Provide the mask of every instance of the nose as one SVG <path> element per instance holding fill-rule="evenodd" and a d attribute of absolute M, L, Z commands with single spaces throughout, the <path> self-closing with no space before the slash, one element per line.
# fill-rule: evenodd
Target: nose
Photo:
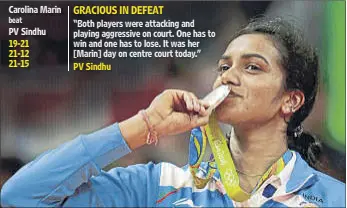
<path fill-rule="evenodd" d="M 235 68 L 231 68 L 229 69 L 222 74 L 221 77 L 222 84 L 230 84 L 235 86 L 239 86 L 240 84 L 240 75 L 237 69 Z"/>

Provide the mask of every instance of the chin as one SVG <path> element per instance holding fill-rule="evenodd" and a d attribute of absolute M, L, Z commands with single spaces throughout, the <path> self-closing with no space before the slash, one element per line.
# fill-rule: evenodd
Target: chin
<path fill-rule="evenodd" d="M 224 105 L 220 105 L 215 109 L 217 120 L 223 123 L 231 124 L 237 123 L 236 121 L 239 116 L 237 113 L 228 107 Z"/>

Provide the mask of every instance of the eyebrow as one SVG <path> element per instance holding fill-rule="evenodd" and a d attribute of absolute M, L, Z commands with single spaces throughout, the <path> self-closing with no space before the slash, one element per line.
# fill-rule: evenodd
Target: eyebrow
<path fill-rule="evenodd" d="M 262 56 L 258 54 L 245 54 L 240 57 L 242 58 L 247 58 L 256 57 L 261 59 L 265 61 L 263 62 L 266 62 L 269 66 L 269 62 Z"/>
<path fill-rule="evenodd" d="M 219 61 L 223 60 L 227 60 L 231 58 L 231 56 L 227 55 L 222 55 L 222 57 L 221 58 L 217 60 L 217 65 L 219 62 Z"/>
<path fill-rule="evenodd" d="M 262 56 L 258 54 L 252 53 L 250 54 L 244 54 L 240 57 L 244 59 L 245 59 L 253 57 L 256 57 L 261 59 L 269 65 L 269 62 Z M 217 62 L 217 63 L 221 60 L 227 60 L 231 58 L 231 56 L 227 55 L 223 55 Z"/>

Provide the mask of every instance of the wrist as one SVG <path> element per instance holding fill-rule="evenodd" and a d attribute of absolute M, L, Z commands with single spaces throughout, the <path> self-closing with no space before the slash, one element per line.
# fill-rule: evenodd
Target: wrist
<path fill-rule="evenodd" d="M 159 128 L 159 124 L 164 120 L 160 113 L 154 109 L 152 108 L 146 108 L 145 111 L 148 117 L 149 121 L 153 127 L 153 128 L 157 133 L 158 137 L 162 136 L 163 135 L 163 131 L 162 133 Z"/>
<path fill-rule="evenodd" d="M 130 118 L 119 123 L 119 127 L 122 134 L 129 147 L 133 150 L 145 144 L 146 142 L 146 136 L 148 133 L 148 129 L 145 122 L 140 115 L 137 114 Z"/>

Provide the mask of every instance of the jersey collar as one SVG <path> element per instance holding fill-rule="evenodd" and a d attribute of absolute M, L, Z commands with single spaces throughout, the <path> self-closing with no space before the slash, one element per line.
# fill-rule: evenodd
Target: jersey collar
<path fill-rule="evenodd" d="M 291 193 L 310 186 L 319 180 L 318 179 L 315 173 L 315 170 L 308 165 L 302 158 L 299 153 L 294 151 L 288 150 L 284 153 L 283 157 L 286 164 L 284 168 L 278 176 L 281 180 L 281 184 L 286 186 L 286 193 Z M 213 176 L 214 180 L 219 181 L 221 180 L 219 171 L 217 170 Z M 207 163 L 202 163 L 199 169 L 206 173 Z"/>

